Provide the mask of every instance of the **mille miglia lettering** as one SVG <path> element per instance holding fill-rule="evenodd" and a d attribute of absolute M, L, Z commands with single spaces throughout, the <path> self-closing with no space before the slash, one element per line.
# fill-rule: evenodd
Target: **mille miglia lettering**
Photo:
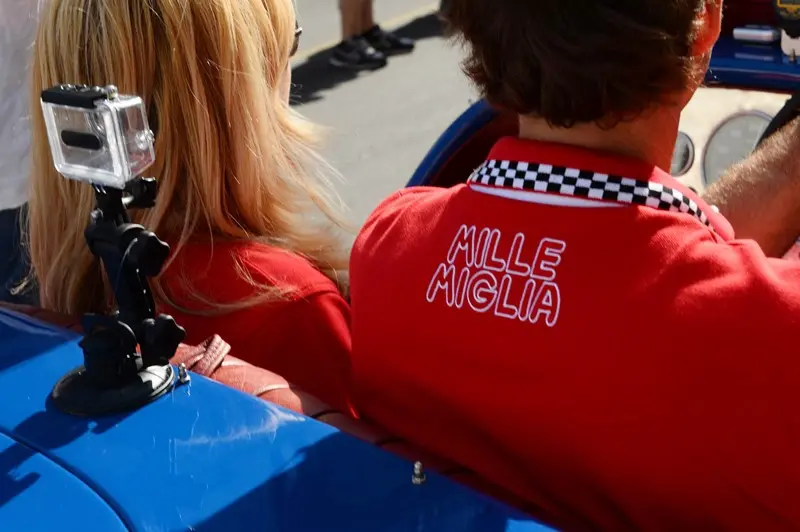
<path fill-rule="evenodd" d="M 489 313 L 502 318 L 524 321 L 534 324 L 541 322 L 552 328 L 557 323 L 561 305 L 561 295 L 557 282 L 557 268 L 560 264 L 566 247 L 565 242 L 550 238 L 543 238 L 531 246 L 523 233 L 516 233 L 509 245 L 499 230 L 462 225 L 459 229 L 443 262 L 439 264 L 428 286 L 426 297 L 429 303 L 442 302 L 451 308 L 466 309 L 480 313 Z"/>

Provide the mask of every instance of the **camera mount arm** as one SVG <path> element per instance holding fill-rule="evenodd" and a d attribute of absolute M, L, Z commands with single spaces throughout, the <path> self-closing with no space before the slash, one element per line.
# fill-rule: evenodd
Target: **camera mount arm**
<path fill-rule="evenodd" d="M 158 275 L 169 255 L 169 246 L 141 225 L 132 223 L 127 208 L 147 209 L 155 205 L 157 186 L 155 179 L 139 177 L 128 178 L 123 189 L 92 182 L 91 172 L 82 171 L 79 178 L 90 182 L 94 189 L 96 205 L 84 234 L 89 249 L 101 262 L 113 294 L 117 310 L 109 315 L 86 314 L 82 321 L 85 335 L 79 344 L 83 351 L 84 364 L 64 376 L 56 385 L 52 393 L 52 398 L 56 406 L 69 413 L 80 415 L 95 415 L 119 412 L 141 407 L 169 391 L 175 384 L 175 371 L 169 363 L 186 333 L 171 316 L 158 314 L 148 279 Z M 73 113 L 83 113 L 88 117 L 99 106 L 98 101 L 113 100 L 117 97 L 116 89 L 63 85 L 42 91 L 42 101 Z M 60 150 L 71 149 L 70 154 L 105 150 L 111 141 L 106 138 L 108 127 L 98 132 L 88 127 L 81 130 L 61 129 L 56 141 Z"/>

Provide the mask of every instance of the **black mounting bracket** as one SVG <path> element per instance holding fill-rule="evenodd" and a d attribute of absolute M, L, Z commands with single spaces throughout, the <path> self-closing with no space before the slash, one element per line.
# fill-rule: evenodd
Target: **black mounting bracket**
<path fill-rule="evenodd" d="M 84 235 L 90 250 L 102 263 L 115 298 L 117 309 L 112 315 L 86 314 L 82 321 L 85 335 L 80 343 L 84 357 L 84 364 L 67 374 L 56 384 L 51 397 L 57 407 L 71 414 L 87 416 L 116 413 L 139 408 L 164 394 L 174 386 L 176 376 L 170 361 L 186 334 L 171 316 L 157 314 L 154 299 L 147 279 L 159 274 L 169 254 L 169 246 L 142 226 L 131 222 L 127 208 L 147 209 L 155 204 L 157 186 L 154 179 L 139 177 L 130 182 L 124 191 L 95 186 L 96 207 Z"/>

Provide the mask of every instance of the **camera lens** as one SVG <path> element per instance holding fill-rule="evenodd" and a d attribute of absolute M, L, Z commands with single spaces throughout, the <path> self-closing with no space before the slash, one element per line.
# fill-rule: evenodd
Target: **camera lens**
<path fill-rule="evenodd" d="M 61 139 L 64 144 L 69 147 L 83 149 L 93 151 L 100 151 L 103 147 L 103 143 L 101 139 L 96 136 L 89 133 L 67 130 L 63 130 L 61 133 Z"/>

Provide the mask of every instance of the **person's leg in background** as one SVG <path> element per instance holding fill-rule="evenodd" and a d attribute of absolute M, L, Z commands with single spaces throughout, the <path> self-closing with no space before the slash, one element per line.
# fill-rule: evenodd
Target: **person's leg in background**
<path fill-rule="evenodd" d="M 342 22 L 342 42 L 335 48 L 330 61 L 334 66 L 358 70 L 381 68 L 387 64 L 386 56 L 413 51 L 414 45 L 413 41 L 383 30 L 374 21 L 372 0 L 340 0 L 340 7 Z"/>
<path fill-rule="evenodd" d="M 339 0 L 339 4 L 341 16 L 342 34 L 342 41 L 348 41 L 359 36 L 363 31 L 363 26 L 362 19 L 364 12 L 363 5 L 369 4 L 369 0 Z"/>
<path fill-rule="evenodd" d="M 415 44 L 413 40 L 399 36 L 392 32 L 384 30 L 375 22 L 373 11 L 373 0 L 367 0 L 363 2 L 362 10 L 362 35 L 374 48 L 388 56 L 408 53 L 414 50 Z"/>
<path fill-rule="evenodd" d="M 361 4 L 361 10 L 360 19 L 361 25 L 359 29 L 359 34 L 363 35 L 364 33 L 375 25 L 373 9 L 373 0 L 363 0 Z"/>
<path fill-rule="evenodd" d="M 384 67 L 387 63 L 386 55 L 374 48 L 362 35 L 365 29 L 364 17 L 366 6 L 371 5 L 371 0 L 339 0 L 342 28 L 342 40 L 334 49 L 330 61 L 333 66 L 355 70 L 372 70 Z"/>
<path fill-rule="evenodd" d="M 365 0 L 339 0 L 339 4 L 341 20 L 342 34 L 342 41 L 345 42 L 357 36 L 361 33 L 361 29 L 362 5 Z"/>
<path fill-rule="evenodd" d="M 29 263 L 27 249 L 22 242 L 22 226 L 25 214 L 25 205 L 21 207 L 12 209 L 0 210 L 0 301 L 22 304 L 38 305 L 38 297 L 33 288 L 27 286 L 21 290 L 21 284 L 29 274 Z"/>
<path fill-rule="evenodd" d="M 0 78 L 0 107 L 2 111 L 0 121 L 0 301 L 38 304 L 38 295 L 34 289 L 17 294 L 21 282 L 29 275 L 30 267 L 28 248 L 22 242 L 22 225 L 26 219 L 25 206 L 28 199 L 28 177 L 30 170 L 30 131 L 29 127 L 30 73 L 33 49 L 38 21 L 40 3 L 35 0 L 0 1 L 0 64 L 3 68 Z"/>

